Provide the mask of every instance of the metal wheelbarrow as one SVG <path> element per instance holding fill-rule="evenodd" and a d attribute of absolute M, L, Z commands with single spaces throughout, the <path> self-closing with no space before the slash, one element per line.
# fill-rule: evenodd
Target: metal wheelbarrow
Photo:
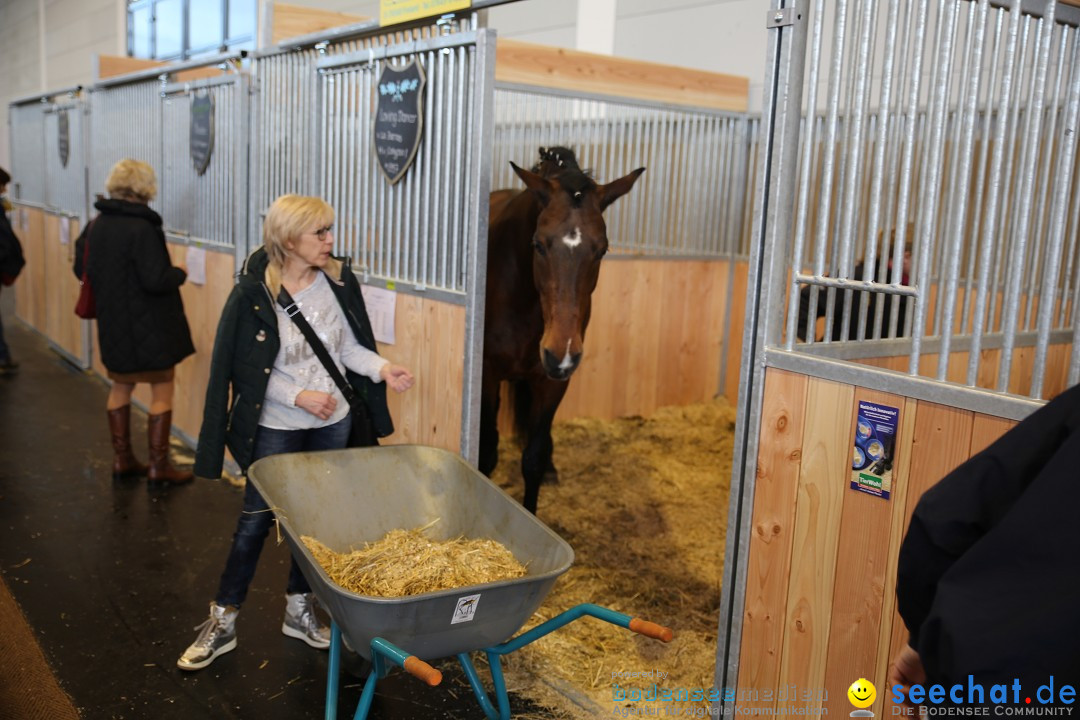
<path fill-rule="evenodd" d="M 456 655 L 482 709 L 490 720 L 510 718 L 509 701 L 499 658 L 579 618 L 588 615 L 668 643 L 673 637 L 670 629 L 595 605 L 583 603 L 510 640 L 540 605 L 559 576 L 570 568 L 575 554 L 568 544 L 482 474 L 454 453 L 432 447 L 403 445 L 278 455 L 264 458 L 251 465 L 247 476 L 273 510 L 304 576 L 333 621 L 329 660 L 325 718 L 336 719 L 342 637 L 373 665 L 353 718 L 366 719 L 378 681 L 396 664 L 434 687 L 441 682 L 441 673 L 425 661 Z M 363 596 L 340 587 L 330 579 L 301 540 L 301 536 L 313 536 L 336 552 L 347 552 L 363 543 L 378 541 L 391 530 L 423 527 L 437 520 L 425 533 L 433 539 L 490 538 L 504 544 L 529 571 L 521 578 L 396 598 Z M 486 692 L 469 654 L 482 649 L 488 657 L 495 694 L 494 703 Z"/>

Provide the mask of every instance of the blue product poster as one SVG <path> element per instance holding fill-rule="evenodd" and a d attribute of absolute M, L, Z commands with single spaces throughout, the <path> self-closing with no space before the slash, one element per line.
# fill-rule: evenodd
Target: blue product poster
<path fill-rule="evenodd" d="M 885 499 L 890 499 L 899 413 L 897 408 L 859 400 L 853 452 L 851 488 Z"/>

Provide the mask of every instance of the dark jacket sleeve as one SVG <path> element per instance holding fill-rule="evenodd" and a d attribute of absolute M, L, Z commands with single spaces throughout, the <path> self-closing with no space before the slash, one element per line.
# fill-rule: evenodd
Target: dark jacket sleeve
<path fill-rule="evenodd" d="M 85 226 L 84 226 L 76 240 L 74 253 L 73 270 L 75 277 L 81 281 L 83 276 L 84 268 L 84 260 L 85 246 L 89 231 L 93 224 L 93 220 Z"/>
<path fill-rule="evenodd" d="M 21 244 L 11 225 L 6 213 L 0 207 L 0 275 L 6 275 L 13 278 L 19 274 L 25 263 Z"/>
<path fill-rule="evenodd" d="M 151 293 L 163 293 L 172 291 L 182 285 L 186 279 L 186 272 L 180 268 L 173 266 L 163 238 L 157 230 L 147 225 L 145 230 L 134 240 L 136 246 L 133 255 L 139 281 L 144 290 Z"/>
<path fill-rule="evenodd" d="M 194 472 L 198 477 L 218 479 L 222 473 L 229 405 L 229 392 L 232 379 L 232 372 L 238 314 L 242 305 L 242 292 L 235 286 L 226 303 L 217 330 L 212 355 L 210 376 L 206 392 L 203 421 L 200 430 L 195 459 Z"/>
<path fill-rule="evenodd" d="M 917 647 L 919 630 L 930 613 L 941 578 L 966 551 L 997 526 L 1068 437 L 1080 427 L 1080 389 L 1080 384 L 1066 391 L 1024 420 L 983 451 L 975 455 L 926 492 L 919 501 L 900 550 L 897 583 L 898 609 L 911 635 L 909 644 Z"/>

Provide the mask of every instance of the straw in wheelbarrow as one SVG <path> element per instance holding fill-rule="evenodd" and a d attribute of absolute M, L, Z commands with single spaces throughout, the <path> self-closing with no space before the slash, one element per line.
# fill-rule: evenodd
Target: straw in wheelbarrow
<path fill-rule="evenodd" d="M 347 553 L 337 553 L 312 536 L 302 536 L 302 540 L 333 582 L 343 588 L 362 595 L 378 597 L 401 597 L 522 577 L 527 570 L 502 544 L 490 539 L 472 539 L 461 537 L 444 541 L 432 540 L 423 533 L 431 524 L 422 528 L 391 531 L 378 541 Z"/>

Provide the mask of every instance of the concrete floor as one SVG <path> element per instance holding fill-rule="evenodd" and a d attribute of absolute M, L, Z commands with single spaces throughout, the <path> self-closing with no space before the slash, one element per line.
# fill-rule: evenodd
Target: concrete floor
<path fill-rule="evenodd" d="M 95 376 L 77 370 L 48 348 L 46 340 L 11 317 L 9 308 L 3 319 L 7 339 L 22 368 L 17 375 L 0 377 L 0 573 L 29 621 L 52 669 L 85 718 L 323 718 L 328 654 L 280 634 L 289 550 L 269 541 L 238 623 L 239 647 L 200 672 L 186 673 L 176 669 L 175 660 L 195 635 L 194 627 L 205 619 L 241 505 L 242 491 L 225 482 L 200 481 L 181 487 L 152 486 L 143 480 L 113 481 L 110 470 L 111 451 L 104 411 L 107 386 Z M 433 689 L 398 671 L 381 681 L 370 718 L 480 718 L 484 716 L 455 663 L 443 662 L 444 682 Z M 361 681 L 344 675 L 338 717 L 352 717 L 359 697 Z M 133 413 L 133 440 L 140 459 L 146 460 L 144 413 Z M 513 712 L 546 717 L 520 698 L 511 697 Z M 0 299 L 9 307 L 12 293 L 5 291 Z"/>

